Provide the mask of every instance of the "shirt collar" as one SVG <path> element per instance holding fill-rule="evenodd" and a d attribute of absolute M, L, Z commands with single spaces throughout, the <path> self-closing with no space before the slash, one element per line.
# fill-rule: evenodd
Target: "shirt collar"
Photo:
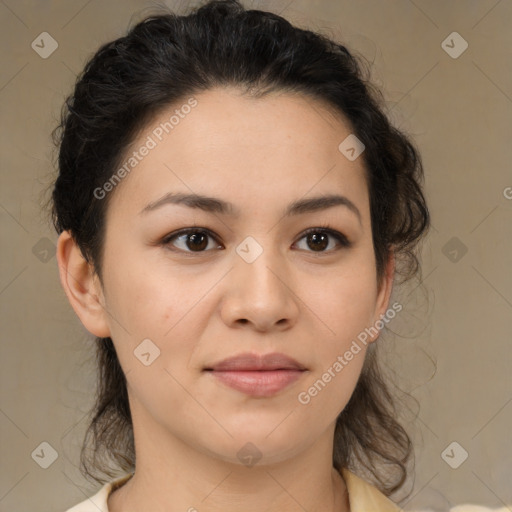
<path fill-rule="evenodd" d="M 398 506 L 375 487 L 347 469 L 342 467 L 341 474 L 347 488 L 349 498 L 350 512 L 367 512 L 371 511 L 386 512 L 403 512 Z"/>
<path fill-rule="evenodd" d="M 349 498 L 350 512 L 404 512 L 399 507 L 382 493 L 375 487 L 347 469 L 342 467 L 341 474 L 346 485 Z M 107 505 L 108 496 L 116 489 L 128 481 L 133 475 L 133 473 L 129 473 L 104 485 L 99 492 L 87 500 L 67 511 L 68 512 L 109 512 Z"/>

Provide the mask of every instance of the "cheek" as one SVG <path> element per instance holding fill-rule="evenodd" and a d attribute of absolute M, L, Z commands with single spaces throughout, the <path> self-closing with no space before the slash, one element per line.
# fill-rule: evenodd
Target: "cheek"
<path fill-rule="evenodd" d="M 360 265 L 357 269 L 353 267 L 345 272 L 340 272 L 334 279 L 322 281 L 323 287 L 314 288 L 314 283 L 310 283 L 308 305 L 317 315 L 320 320 L 317 324 L 324 334 L 318 337 L 321 342 L 315 344 L 315 366 L 310 376 L 300 390 L 302 394 L 297 397 L 299 404 L 315 417 L 316 413 L 326 415 L 332 422 L 347 404 L 360 376 L 368 346 L 369 335 L 366 331 L 372 324 L 377 290 L 373 268 Z"/>
<path fill-rule="evenodd" d="M 208 283 L 206 278 L 197 278 L 191 279 L 178 272 L 168 272 L 164 273 L 155 271 L 151 272 L 146 268 L 138 268 L 134 265 L 120 264 L 110 273 L 108 282 L 109 296 L 108 306 L 117 316 L 119 323 L 123 322 L 126 330 L 134 335 L 161 338 L 192 310 L 194 306 L 201 298 Z"/>
<path fill-rule="evenodd" d="M 311 311 L 315 313 L 327 341 L 331 351 L 334 349 L 339 350 L 371 325 L 376 304 L 377 292 L 375 278 L 371 268 L 366 269 L 362 268 L 356 269 L 348 269 L 327 279 L 316 281 L 311 281 L 303 289 L 302 297 L 307 297 L 307 305 Z"/>
<path fill-rule="evenodd" d="M 364 344 L 354 345 L 340 341 L 336 347 L 330 346 L 330 354 L 325 354 L 322 362 L 303 384 L 295 396 L 296 410 L 302 427 L 312 432 L 335 422 L 340 413 L 345 409 L 353 393 L 359 378 L 364 362 L 367 348 Z"/>
<path fill-rule="evenodd" d="M 165 368 L 183 379 L 197 342 L 211 315 L 213 306 L 204 294 L 218 281 L 218 277 L 207 274 L 193 278 L 178 272 L 170 273 L 149 272 L 147 268 L 138 268 L 127 261 L 122 261 L 109 273 L 105 285 L 109 293 L 107 302 L 111 332 L 121 364 L 125 372 L 133 370 L 141 371 L 141 362 L 134 357 L 145 345 L 140 346 L 143 341 L 149 339 L 157 348 L 152 349 L 159 356 L 151 366 L 161 370 Z M 152 344 L 145 341 L 151 352 Z"/>
<path fill-rule="evenodd" d="M 199 278 L 192 287 L 189 280 L 179 274 L 162 276 L 156 272 L 151 274 L 146 270 L 129 268 L 120 264 L 109 276 L 111 319 L 110 323 L 112 336 L 121 366 L 126 376 L 133 399 L 150 409 L 155 418 L 168 413 L 161 410 L 161 404 L 166 403 L 171 411 L 181 411 L 187 401 L 187 396 L 180 384 L 188 386 L 190 368 L 189 364 L 202 328 L 202 320 L 204 313 L 204 304 L 200 300 L 205 290 Z M 124 276 L 134 276 L 127 281 Z"/>

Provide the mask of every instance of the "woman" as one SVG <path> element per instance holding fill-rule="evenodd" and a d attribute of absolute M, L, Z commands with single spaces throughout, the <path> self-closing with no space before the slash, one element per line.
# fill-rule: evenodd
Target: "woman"
<path fill-rule="evenodd" d="M 407 137 L 391 126 L 379 106 L 377 94 L 365 80 L 359 64 L 346 48 L 312 32 L 297 29 L 276 14 L 245 10 L 237 1 L 212 1 L 187 16 L 161 15 L 146 18 L 124 36 L 101 47 L 85 68 L 64 108 L 59 134 L 59 173 L 52 196 L 53 220 L 59 235 L 57 254 L 62 285 L 75 312 L 97 342 L 99 369 L 98 399 L 81 457 L 82 471 L 104 485 L 96 495 L 72 508 L 73 512 L 98 510 L 114 512 L 187 510 L 228 511 L 398 511 L 390 496 L 403 486 L 413 449 L 408 435 L 395 419 L 393 400 L 380 373 L 375 349 L 380 332 L 403 307 L 389 298 L 398 275 L 408 280 L 419 272 L 416 248 L 429 227 L 429 214 L 420 185 L 423 175 L 419 154 Z"/>

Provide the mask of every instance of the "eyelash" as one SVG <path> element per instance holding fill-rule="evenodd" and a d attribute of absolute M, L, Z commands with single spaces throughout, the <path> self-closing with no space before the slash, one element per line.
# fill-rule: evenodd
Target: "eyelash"
<path fill-rule="evenodd" d="M 345 235 L 334 229 L 328 225 L 320 225 L 320 226 L 309 228 L 303 232 L 298 240 L 301 240 L 312 233 L 317 233 L 326 234 L 336 239 L 341 247 L 335 249 L 331 249 L 327 251 L 305 251 L 320 255 L 330 254 L 342 248 L 350 248 L 352 244 Z M 170 250 L 183 253 L 190 256 L 194 256 L 208 252 L 212 249 L 200 251 L 192 251 L 169 247 L 172 240 L 182 235 L 200 233 L 204 233 L 215 240 L 219 245 L 220 243 L 212 231 L 206 228 L 199 228 L 186 228 L 169 234 L 162 239 L 161 244 Z"/>

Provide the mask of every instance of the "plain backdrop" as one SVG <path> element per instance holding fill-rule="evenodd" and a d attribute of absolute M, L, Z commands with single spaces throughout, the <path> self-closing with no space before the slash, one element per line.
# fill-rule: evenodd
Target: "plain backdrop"
<path fill-rule="evenodd" d="M 427 507 L 442 511 L 458 503 L 471 502 L 495 507 L 512 504 L 512 382 L 511 378 L 512 242 L 512 2 L 505 0 L 457 1 L 395 0 L 278 0 L 244 4 L 279 13 L 301 26 L 327 33 L 372 62 L 372 80 L 382 89 L 391 121 L 411 135 L 421 152 L 426 174 L 425 190 L 434 225 L 422 248 L 423 281 L 393 292 L 405 307 L 379 342 L 400 389 L 417 399 L 404 408 L 403 420 L 415 442 L 416 470 L 405 487 L 412 492 L 403 506 L 408 511 Z M 120 36 L 157 3 L 140 0 L 113 1 L 83 0 L 1 0 L 0 21 L 2 64 L 0 68 L 1 148 L 1 183 L 0 206 L 1 236 L 0 298 L 2 322 L 0 432 L 1 438 L 0 511 L 19 512 L 62 511 L 97 491 L 98 487 L 83 478 L 77 468 L 79 450 L 93 397 L 95 380 L 91 338 L 77 320 L 60 286 L 55 255 L 56 235 L 40 211 L 41 195 L 53 177 L 51 135 L 65 96 L 70 93 L 77 74 L 100 44 Z M 36 456 L 43 449 L 57 458 L 45 470 Z M 182 13 L 197 2 L 168 2 L 168 6 Z M 35 45 L 45 37 L 44 49 Z"/>

